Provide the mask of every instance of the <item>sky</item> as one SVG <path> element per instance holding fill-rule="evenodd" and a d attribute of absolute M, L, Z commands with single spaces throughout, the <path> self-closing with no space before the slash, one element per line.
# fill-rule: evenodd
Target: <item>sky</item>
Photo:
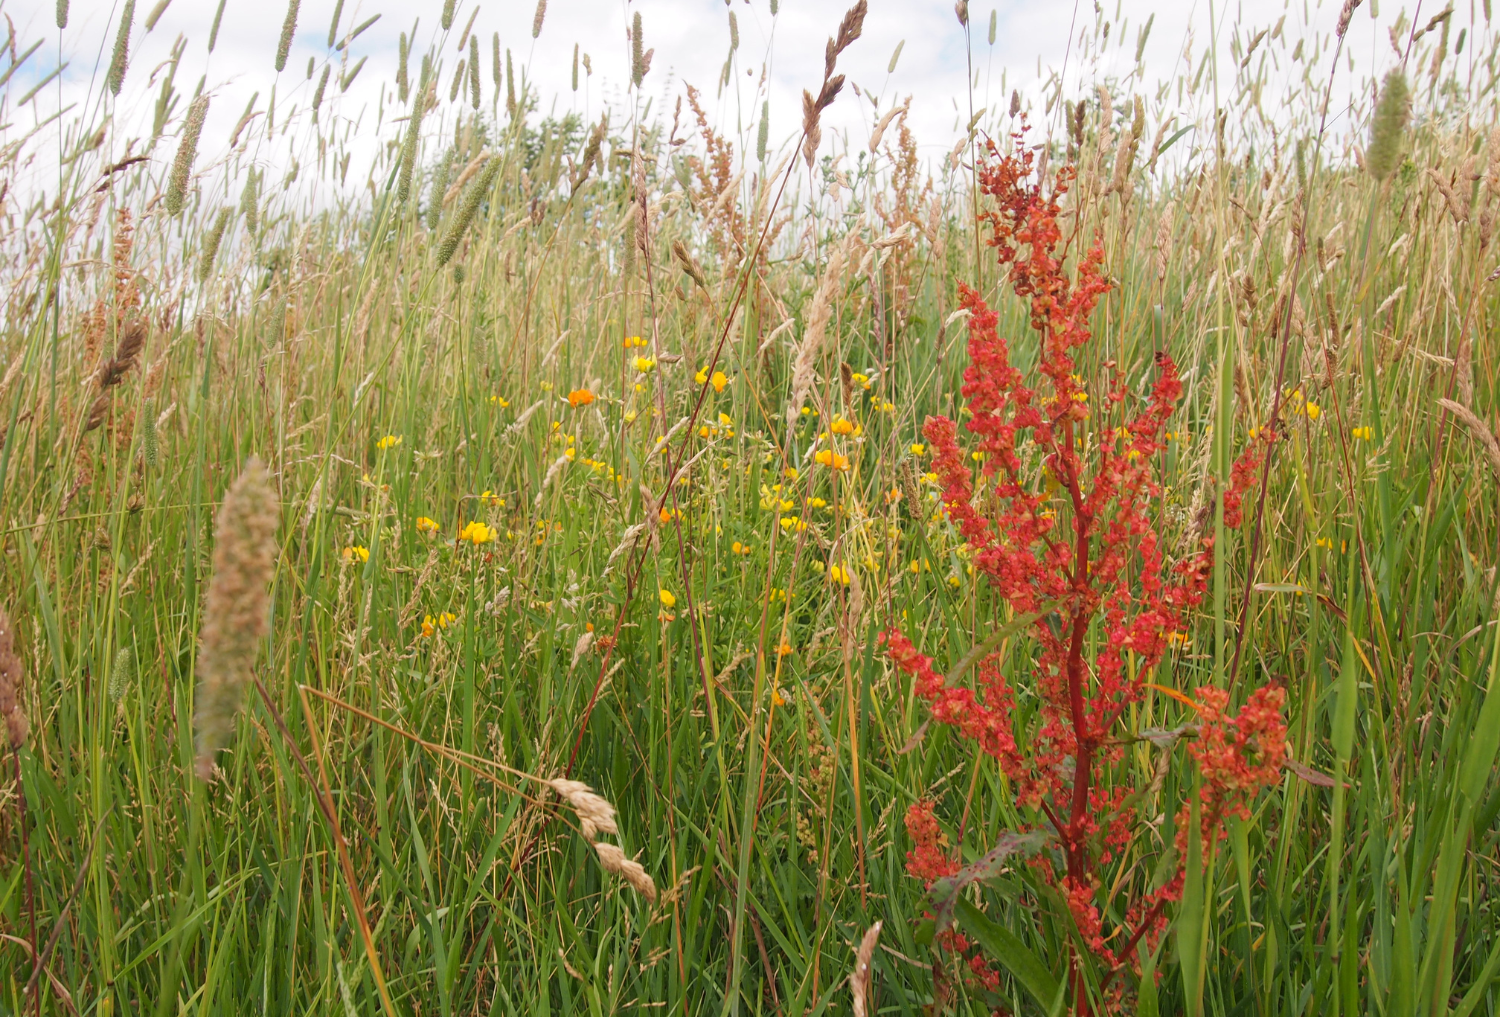
<path fill-rule="evenodd" d="M 461 32 L 470 22 L 481 43 L 484 109 L 495 100 L 490 64 L 493 34 L 538 92 L 540 114 L 575 111 L 595 119 L 606 104 L 616 109 L 616 124 L 630 103 L 628 21 L 640 13 L 645 47 L 656 51 L 638 101 L 654 114 L 673 107 L 687 82 L 699 88 L 713 124 L 752 150 L 762 101 L 769 101 L 771 150 L 796 139 L 803 88 L 816 89 L 822 74 L 824 45 L 843 15 L 845 0 L 781 0 L 774 19 L 766 0 L 551 0 L 535 39 L 533 0 L 459 0 L 451 31 L 440 30 L 440 0 L 344 0 L 337 38 L 376 14 L 381 17 L 339 53 L 327 45 L 336 0 L 303 0 L 286 69 L 278 75 L 273 66 L 288 0 L 226 0 L 214 50 L 207 49 L 218 0 L 169 0 L 149 32 L 144 24 L 159 0 L 137 0 L 131 38 L 129 69 L 119 98 L 106 97 L 102 84 L 125 0 L 71 0 L 67 28 L 55 27 L 56 0 L 3 0 L 0 5 L 20 52 L 44 41 L 7 83 L 0 140 L 13 141 L 61 107 L 68 111 L 29 143 L 44 150 L 31 167 L 52 167 L 15 182 L 17 187 L 56 185 L 57 125 L 112 116 L 120 138 L 149 128 L 173 45 L 184 45 L 173 87 L 182 97 L 166 132 L 173 135 L 199 80 L 212 99 L 199 162 L 221 156 L 251 97 L 263 111 L 274 88 L 278 130 L 296 104 L 304 117 L 323 62 L 333 61 L 333 79 L 364 57 L 368 61 L 344 94 L 331 84 L 332 108 L 354 157 L 348 183 L 362 187 L 378 147 L 401 129 L 389 121 L 405 113 L 392 99 L 399 33 L 415 28 L 416 52 L 435 47 L 442 65 L 438 97 L 449 121 L 458 107 L 447 102 Z M 1227 67 L 1231 43 L 1284 20 L 1286 39 L 1331 31 L 1339 13 L 1336 0 L 1273 0 L 1213 6 L 1206 0 L 974 1 L 966 34 L 950 0 L 871 0 L 863 34 L 838 61 L 852 83 L 824 119 L 825 136 L 843 130 L 858 148 L 881 113 L 911 95 L 910 122 L 925 158 L 940 159 L 966 131 L 970 110 L 988 110 L 991 126 L 1017 87 L 1028 104 L 1040 104 L 1045 75 L 1064 68 L 1073 91 L 1101 74 L 1129 80 L 1146 91 L 1155 115 L 1173 111 L 1174 95 L 1156 99 L 1155 84 L 1179 74 L 1190 38 L 1195 62 L 1211 38 Z M 1348 40 L 1349 69 L 1333 118 L 1348 106 L 1348 90 L 1395 59 L 1387 34 L 1402 10 L 1387 0 L 1383 11 L 1368 2 L 1356 13 Z M 275 181 L 300 155 L 290 139 L 257 139 L 252 156 Z M 1102 23 L 1110 22 L 1109 44 L 1086 55 L 1081 41 Z M 739 43 L 724 87 L 720 79 L 730 52 L 730 11 L 738 23 Z M 21 109 L 18 101 L 63 61 L 68 66 Z M 593 68 L 571 87 L 575 44 Z M 1274 91 L 1292 78 L 1284 48 L 1272 78 Z M 1482 12 L 1460 10 L 1451 27 L 1483 23 Z M 1439 9 L 1431 0 L 1411 4 L 1419 22 Z M 1152 26 L 1135 69 L 1140 33 L 1149 18 Z M 158 147 L 152 158 L 171 161 L 171 145 Z"/>

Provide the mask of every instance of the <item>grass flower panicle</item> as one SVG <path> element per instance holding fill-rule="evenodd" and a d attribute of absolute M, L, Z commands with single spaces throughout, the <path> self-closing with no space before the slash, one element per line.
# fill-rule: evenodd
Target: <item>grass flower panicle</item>
<path fill-rule="evenodd" d="M 276 533 L 279 507 L 268 474 L 258 458 L 252 457 L 225 496 L 216 520 L 213 571 L 205 601 L 201 644 L 196 667 L 198 678 L 194 717 L 197 776 L 205 781 L 212 775 L 216 753 L 230 742 L 245 686 L 249 683 L 260 643 L 269 632 L 269 589 L 277 556 Z"/>

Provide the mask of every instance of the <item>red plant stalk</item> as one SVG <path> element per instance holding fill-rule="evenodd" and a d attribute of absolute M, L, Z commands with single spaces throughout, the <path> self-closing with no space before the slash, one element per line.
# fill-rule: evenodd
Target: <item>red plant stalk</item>
<path fill-rule="evenodd" d="M 1013 695 L 995 657 L 980 663 L 975 689 L 946 686 L 944 679 L 900 630 L 882 633 L 893 661 L 910 675 L 938 721 L 953 726 L 999 762 L 1021 806 L 1044 814 L 1064 857 L 1060 879 L 1045 859 L 1033 863 L 1061 891 L 1083 943 L 1112 972 L 1164 920 L 1166 904 L 1180 891 L 1180 877 L 1132 901 L 1121 928 L 1106 931 L 1101 918 L 1099 869 L 1130 843 L 1138 830 L 1128 788 L 1109 780 L 1125 751 L 1116 726 L 1204 593 L 1213 560 L 1213 537 L 1200 534 L 1189 554 L 1169 565 L 1155 525 L 1164 497 L 1155 477 L 1167 442 L 1165 427 L 1183 392 L 1176 365 L 1165 351 L 1155 353 L 1155 378 L 1146 396 L 1135 396 L 1123 370 L 1109 360 L 1091 386 L 1078 373 L 1076 356 L 1093 338 L 1089 317 L 1111 284 L 1102 271 L 1103 249 L 1097 238 L 1067 271 L 1068 246 L 1058 222 L 1074 170 L 1059 169 L 1049 191 L 1033 174 L 1023 129 L 1015 135 L 1014 154 L 1001 156 L 993 144 L 979 174 L 979 189 L 994 201 L 981 215 L 1013 293 L 1028 303 L 1031 328 L 1039 338 L 1035 388 L 1011 362 L 1009 345 L 997 332 L 998 318 L 976 290 L 960 285 L 961 303 L 969 313 L 969 358 L 962 388 L 973 447 L 961 449 L 955 421 L 930 416 L 924 425 L 947 514 L 969 545 L 973 566 L 1019 615 L 1046 612 L 1031 628 L 1039 647 L 1034 673 L 1041 722 L 1022 747 L 1012 721 Z M 1199 694 L 1203 730 L 1220 732 L 1210 760 L 1205 738 L 1192 747 L 1203 773 L 1205 835 L 1217 836 L 1223 818 L 1277 778 L 1283 753 L 1279 690 L 1258 691 L 1239 718 L 1225 721 L 1223 694 L 1207 688 Z M 952 871 L 940 864 L 930 804 L 917 803 L 907 821 L 919 849 L 907 857 L 912 873 L 930 881 Z M 1238 527 L 1243 499 L 1271 434 L 1265 430 L 1234 465 L 1222 495 L 1225 526 Z M 1081 977 L 1075 979 L 1075 1005 L 1083 1007 Z"/>

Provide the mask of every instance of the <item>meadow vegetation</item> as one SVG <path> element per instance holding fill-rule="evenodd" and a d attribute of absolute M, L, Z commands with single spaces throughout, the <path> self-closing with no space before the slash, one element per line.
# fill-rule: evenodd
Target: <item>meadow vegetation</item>
<path fill-rule="evenodd" d="M 1496 45 L 1488 10 L 1399 19 L 1373 81 L 1345 82 L 1344 27 L 1324 36 L 1280 22 L 1223 26 L 1233 58 L 1198 47 L 1165 84 L 1091 74 L 1111 36 L 1107 9 L 1080 35 L 1073 76 L 1051 75 L 974 117 L 953 150 L 920 157 L 905 97 L 858 89 L 838 72 L 866 17 L 863 0 L 837 21 L 799 132 L 778 140 L 765 118 L 726 134 L 686 82 L 655 98 L 648 25 L 633 17 L 632 88 L 597 120 L 543 116 L 523 70 L 452 17 L 420 44 L 403 36 L 376 164 L 352 167 L 335 87 L 361 72 L 330 29 L 330 62 L 220 139 L 202 133 L 209 97 L 164 90 L 151 137 L 116 138 L 106 103 L 55 122 L 53 153 L 9 125 L 0 174 L 56 160 L 56 184 L 3 190 L 5 300 L 0 335 L 0 703 L 8 738 L 0 798 L 0 1012 L 99 1014 L 825 1013 L 1493 1014 L 1500 1005 L 1500 789 L 1496 361 L 1491 335 L 1500 175 Z M 869 137 L 834 137 L 820 121 L 832 102 L 868 108 Z M 126 30 L 104 88 L 133 72 Z"/>

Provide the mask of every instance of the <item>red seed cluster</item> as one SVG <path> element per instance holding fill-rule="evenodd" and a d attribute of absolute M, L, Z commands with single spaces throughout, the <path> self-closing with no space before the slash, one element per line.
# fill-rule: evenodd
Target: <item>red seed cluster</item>
<path fill-rule="evenodd" d="M 1089 318 L 1111 284 L 1102 271 L 1103 249 L 1097 238 L 1067 266 L 1070 243 L 1058 221 L 1074 171 L 1064 166 L 1047 189 L 1033 170 L 1033 154 L 1017 135 L 1013 154 L 1001 156 L 993 144 L 978 181 L 992 206 L 981 215 L 1011 291 L 1026 303 L 1039 346 L 1034 385 L 1012 364 L 1010 345 L 998 332 L 998 317 L 976 290 L 960 286 L 961 305 L 969 312 L 968 362 L 961 391 L 970 415 L 964 426 L 973 440 L 962 446 L 957 422 L 930 416 L 924 425 L 946 512 L 972 550 L 973 566 L 1018 615 L 1046 612 L 1030 629 L 1039 647 L 1030 679 L 1039 698 L 1039 718 L 1029 735 L 1013 725 L 1013 693 L 995 657 L 981 663 L 975 687 L 949 687 L 927 658 L 899 630 L 884 633 L 891 659 L 909 675 L 937 721 L 954 727 L 1000 764 L 1021 805 L 1042 812 L 1061 846 L 1062 872 L 1040 854 L 1033 864 L 1060 889 L 1083 939 L 1100 958 L 1115 963 L 1107 943 L 1134 942 L 1162 920 L 1166 895 L 1143 893 L 1125 907 L 1128 928 L 1107 933 L 1100 915 L 1103 903 L 1097 871 L 1129 842 L 1137 827 L 1127 788 L 1115 781 L 1122 713 L 1137 700 L 1186 613 L 1201 602 L 1212 566 L 1213 538 L 1204 535 L 1182 560 L 1169 562 L 1157 527 L 1165 506 L 1159 481 L 1166 426 L 1184 390 L 1176 365 L 1167 352 L 1156 352 L 1149 395 L 1136 396 L 1123 371 L 1110 361 L 1090 383 L 1080 377 L 1077 354 L 1094 339 Z M 1280 693 L 1261 690 L 1232 722 L 1224 717 L 1224 693 L 1201 691 L 1205 736 L 1191 749 L 1204 774 L 1204 823 L 1242 809 L 1257 789 L 1275 781 L 1280 764 Z M 910 872 L 928 881 L 946 872 L 930 803 L 917 803 L 906 818 L 916 848 L 907 858 Z M 1226 526 L 1237 526 L 1270 433 L 1264 432 L 1233 468 L 1223 504 Z"/>

